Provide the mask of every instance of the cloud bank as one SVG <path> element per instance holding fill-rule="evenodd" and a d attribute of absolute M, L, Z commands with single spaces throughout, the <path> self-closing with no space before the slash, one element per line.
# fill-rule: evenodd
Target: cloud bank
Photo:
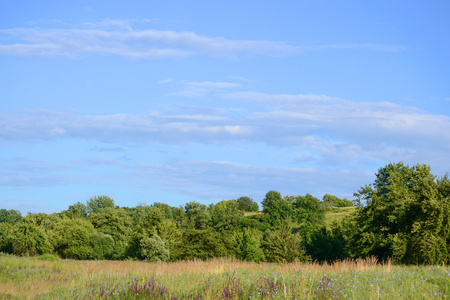
<path fill-rule="evenodd" d="M 73 113 L 40 110 L 28 111 L 0 111 L 0 143 L 35 142 L 68 138 L 73 138 L 117 143 L 156 144 L 191 144 L 214 145 L 261 143 L 274 147 L 284 147 L 299 150 L 298 161 L 313 160 L 318 158 L 330 164 L 357 163 L 366 160 L 392 161 L 413 159 L 424 161 L 443 159 L 450 149 L 450 120 L 448 116 L 432 114 L 413 108 L 385 102 L 375 103 L 355 102 L 323 95 L 274 95 L 253 92 L 229 93 L 227 99 L 259 104 L 260 110 L 236 114 L 230 109 L 201 110 L 196 111 L 189 107 L 177 107 L 172 111 L 152 111 L 141 114 L 85 115 Z"/>

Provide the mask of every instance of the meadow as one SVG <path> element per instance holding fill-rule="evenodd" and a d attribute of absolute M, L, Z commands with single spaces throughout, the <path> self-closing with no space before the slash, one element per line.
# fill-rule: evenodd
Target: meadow
<path fill-rule="evenodd" d="M 194 260 L 171 263 L 153 263 L 138 261 L 93 261 L 63 260 L 51 255 L 46 255 L 39 257 L 19 257 L 0 253 L 0 299 L 7 299 L 395 299 L 446 299 L 450 292 L 450 275 L 448 266 L 403 266 L 393 265 L 389 262 L 379 263 L 374 259 L 336 262 L 331 264 L 301 263 L 297 262 L 286 264 L 260 263 L 252 263 L 229 259 L 213 259 L 209 261 Z"/>

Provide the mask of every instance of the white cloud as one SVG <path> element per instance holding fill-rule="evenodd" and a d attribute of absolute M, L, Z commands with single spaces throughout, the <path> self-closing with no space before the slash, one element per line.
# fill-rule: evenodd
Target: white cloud
<path fill-rule="evenodd" d="M 325 49 L 356 49 L 389 52 L 397 52 L 407 50 L 403 45 L 370 44 L 341 44 L 310 46 L 295 46 L 276 41 L 256 40 L 233 40 L 222 37 L 213 37 L 203 36 L 192 32 L 149 29 L 135 29 L 131 24 L 138 23 L 153 23 L 149 20 L 104 20 L 97 22 L 86 22 L 74 28 L 55 28 L 47 29 L 35 27 L 31 28 L 13 28 L 0 30 L 0 34 L 6 35 L 17 40 L 12 44 L 0 44 L 0 54 L 19 56 L 54 56 L 77 57 L 90 53 L 119 55 L 139 59 L 159 59 L 197 55 L 204 55 L 223 56 L 247 54 L 254 55 L 283 55 Z"/>
<path fill-rule="evenodd" d="M 291 53 L 296 50 L 296 47 L 280 42 L 270 41 L 231 40 L 221 37 L 208 37 L 185 31 L 181 32 L 150 29 L 144 30 L 137 30 L 132 27 L 130 21 L 116 20 L 98 22 L 95 27 L 93 23 L 86 24 L 91 28 L 81 29 L 56 29 L 24 28 L 2 29 L 0 33 L 14 37 L 21 41 L 10 45 L 0 45 L 0 53 L 9 55 L 36 56 L 66 56 L 70 57 L 90 53 L 96 53 L 113 54 L 127 57 L 157 59 L 171 57 L 176 57 L 196 54 L 219 55 L 224 55 L 244 53 L 266 55 Z"/>
<path fill-rule="evenodd" d="M 160 81 L 160 84 L 170 84 L 171 87 L 178 91 L 169 93 L 170 96 L 193 97 L 204 97 L 208 95 L 215 94 L 219 94 L 232 89 L 240 87 L 241 85 L 236 83 L 230 82 L 224 82 L 202 81 L 177 81 L 173 79 L 166 80 Z"/>
<path fill-rule="evenodd" d="M 440 166 L 450 163 L 447 154 L 450 150 L 450 120 L 448 116 L 432 114 L 413 108 L 385 102 L 355 102 L 323 95 L 273 95 L 258 93 L 235 93 L 227 96 L 239 105 L 244 101 L 256 101 L 260 106 L 260 110 L 251 112 L 243 110 L 238 113 L 229 109 L 213 109 L 178 105 L 167 106 L 165 111 L 153 111 L 145 114 L 85 115 L 47 111 L 0 112 L 0 143 L 35 142 L 68 138 L 75 138 L 119 143 L 154 144 L 201 144 L 205 145 L 246 144 L 265 144 L 275 147 L 283 147 L 298 151 L 297 161 L 312 159 L 317 163 L 344 166 L 349 165 L 362 166 L 371 161 L 380 163 L 392 161 L 420 162 L 431 163 L 439 161 Z"/>

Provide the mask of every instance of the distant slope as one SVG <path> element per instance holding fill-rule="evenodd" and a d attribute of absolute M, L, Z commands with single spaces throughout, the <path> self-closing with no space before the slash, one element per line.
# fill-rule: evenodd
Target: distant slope
<path fill-rule="evenodd" d="M 327 227 L 329 227 L 333 222 L 338 221 L 351 214 L 357 211 L 355 206 L 351 206 L 349 207 L 344 207 L 336 208 L 332 210 L 327 212 L 325 216 L 325 222 Z"/>

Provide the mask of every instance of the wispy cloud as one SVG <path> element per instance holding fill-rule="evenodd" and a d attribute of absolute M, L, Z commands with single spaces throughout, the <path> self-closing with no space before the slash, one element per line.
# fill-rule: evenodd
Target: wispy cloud
<path fill-rule="evenodd" d="M 119 143 L 154 144 L 204 144 L 202 145 L 261 143 L 276 147 L 285 147 L 298 150 L 300 157 L 308 157 L 329 164 L 362 164 L 368 160 L 395 161 L 408 159 L 418 161 L 443 160 L 449 163 L 445 158 L 450 150 L 450 120 L 448 116 L 433 114 L 410 107 L 384 102 L 356 102 L 324 95 L 276 95 L 248 92 L 228 94 L 228 99 L 235 102 L 237 106 L 247 101 L 257 103 L 260 109 L 255 111 L 241 111 L 237 114 L 231 109 L 208 109 L 180 106 L 167 106 L 165 111 L 153 111 L 141 114 L 87 115 L 49 111 L 38 111 L 0 112 L 0 143 L 35 142 L 68 138 L 75 138 Z"/>
<path fill-rule="evenodd" d="M 244 195 L 252 195 L 260 200 L 269 189 L 279 190 L 286 194 L 296 195 L 300 192 L 311 192 L 316 195 L 324 195 L 322 182 L 327 182 L 328 192 L 342 195 L 356 189 L 365 182 L 372 180 L 373 174 L 362 171 L 349 172 L 348 170 L 336 170 L 325 168 L 299 168 L 293 167 L 259 166 L 223 161 L 205 161 L 176 159 L 163 164 L 141 164 L 129 165 L 128 169 L 130 173 L 126 176 L 133 178 L 138 185 L 142 182 L 145 189 L 145 182 L 152 182 L 172 193 L 208 200 L 227 199 Z M 303 191 L 298 189 L 306 189 Z"/>
<path fill-rule="evenodd" d="M 174 31 L 150 29 L 139 30 L 133 28 L 130 21 L 124 20 L 108 20 L 103 22 L 83 24 L 89 26 L 65 29 L 54 28 L 50 29 L 36 28 L 16 28 L 0 30 L 0 33 L 17 39 L 16 43 L 0 45 L 0 54 L 27 56 L 65 56 L 72 57 L 90 53 L 111 54 L 135 58 L 156 59 L 185 56 L 197 54 L 210 55 L 225 55 L 245 53 L 263 55 L 284 54 L 296 51 L 296 47 L 282 42 L 270 41 L 240 40 L 232 40 L 221 37 L 209 37 L 199 35 L 193 32 L 185 31 L 180 32 Z"/>
<path fill-rule="evenodd" d="M 242 85 L 232 82 L 224 82 L 202 81 L 181 81 L 173 79 L 168 79 L 158 82 L 161 84 L 170 85 L 172 89 L 177 90 L 168 94 L 172 96 L 191 97 L 204 97 L 211 94 L 218 94 L 222 93 L 227 92 L 231 89 L 237 88 Z"/>
<path fill-rule="evenodd" d="M 397 52 L 407 50 L 403 45 L 391 45 L 371 43 L 357 44 L 341 44 L 306 46 L 298 45 L 290 45 L 281 41 L 259 40 L 235 40 L 222 37 L 213 37 L 205 36 L 189 31 L 178 31 L 151 29 L 137 29 L 133 27 L 137 20 L 105 20 L 97 22 L 86 22 L 77 26 L 71 26 L 67 28 L 62 28 L 64 24 L 59 24 L 60 28 L 50 28 L 29 27 L 1 29 L 0 33 L 14 41 L 8 44 L 0 44 L 0 54 L 6 55 L 40 57 L 50 56 L 79 57 L 88 54 L 102 54 L 115 55 L 139 59 L 160 59 L 198 55 L 226 56 L 247 55 L 284 55 L 326 49 L 356 49 L 387 52 Z M 152 24 L 151 19 L 138 22 Z M 55 23 L 51 25 L 59 25 Z"/>

